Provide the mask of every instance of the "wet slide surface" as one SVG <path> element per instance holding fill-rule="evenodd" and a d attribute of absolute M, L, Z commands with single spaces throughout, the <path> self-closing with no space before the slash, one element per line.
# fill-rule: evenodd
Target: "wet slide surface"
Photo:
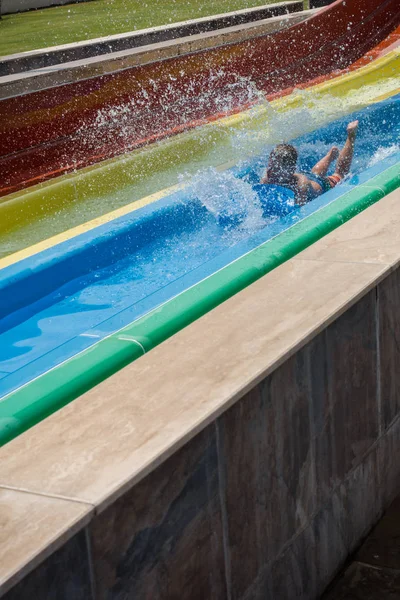
<path fill-rule="evenodd" d="M 183 130 L 210 119 L 239 110 L 257 99 L 257 89 L 271 95 L 347 67 L 388 36 L 398 26 L 400 17 L 397 0 L 355 0 L 348 2 L 339 0 L 306 21 L 274 35 L 257 38 L 241 43 L 128 69 L 112 74 L 0 101 L 0 168 L 3 174 L 0 194 L 4 195 L 27 185 L 106 158 Z"/>
<path fill-rule="evenodd" d="M 114 219 L 153 201 L 168 193 L 166 189 L 210 166 L 224 169 L 229 165 L 236 164 L 245 157 L 256 157 L 259 153 L 277 143 L 303 135 L 356 110 L 394 94 L 400 86 L 400 47 L 356 70 L 314 86 L 268 102 L 261 98 L 258 104 L 243 112 L 169 138 L 141 149 L 57 178 L 8 196 L 0 205 L 1 258 L 42 242 L 39 248 L 32 248 L 30 254 L 63 241 L 63 232 L 69 238 L 95 226 L 93 219 Z M 21 252 L 13 260 L 26 258 L 26 253 Z"/>
<path fill-rule="evenodd" d="M 292 29 L 293 39 L 304 46 L 311 31 L 317 41 L 307 44 L 315 61 L 293 49 L 292 65 L 283 51 L 274 58 L 277 47 L 268 50 L 265 45 L 274 36 L 184 57 L 188 68 L 177 70 L 175 59 L 154 64 L 158 89 L 147 88 L 149 72 L 143 67 L 118 73 L 22 97 L 8 107 L 16 117 L 10 126 L 1 116 L 7 101 L 0 101 L 0 135 L 15 144 L 13 159 L 29 165 L 38 177 L 47 177 L 41 166 L 51 164 L 46 148 L 51 148 L 56 175 L 70 167 L 78 147 L 84 164 L 104 159 L 111 150 L 118 154 L 129 143 L 139 145 L 206 121 L 208 125 L 169 139 L 159 145 L 148 145 L 156 150 L 152 169 L 160 187 L 167 185 L 155 166 L 167 157 L 172 146 L 178 150 L 174 167 L 201 143 L 200 153 L 191 156 L 201 162 L 199 174 L 188 173 L 189 185 L 175 193 L 140 208 L 120 198 L 119 217 L 98 217 L 104 225 L 96 226 L 94 221 L 58 235 L 64 242 L 41 238 L 40 249 L 33 247 L 1 259 L 0 284 L 0 445 L 11 439 L 175 333 L 400 185 L 399 96 L 392 96 L 398 89 L 398 58 L 397 3 L 369 1 L 348 3 L 338 1 L 319 14 L 311 29 Z M 352 176 L 346 182 L 302 208 L 278 196 L 262 199 L 254 186 L 264 167 L 272 144 L 302 135 L 295 142 L 300 150 L 303 170 L 308 170 L 331 145 L 343 142 L 345 123 L 356 115 L 362 120 Z M 98 189 L 112 197 L 138 190 L 141 184 L 118 189 L 141 172 L 142 150 L 58 179 L 3 200 L 1 226 L 9 232 L 6 215 L 16 218 L 13 227 L 35 207 L 32 201 L 48 188 L 41 200 L 79 204 L 88 192 L 92 202 L 99 203 Z M 301 90 L 275 101 L 274 109 L 263 99 L 288 94 L 295 81 L 298 88 L 339 76 L 335 81 L 313 87 L 314 102 Z M 228 146 L 234 148 L 232 168 L 221 165 L 220 152 Z M 321 32 L 328 14 L 338 19 L 326 35 Z M 43 219 L 44 238 L 54 234 L 54 225 Z M 243 149 L 250 140 L 253 150 L 246 162 L 237 164 L 238 159 L 250 154 Z M 325 125 L 340 116 L 358 109 L 360 113 Z M 365 65 L 354 73 L 345 75 L 337 69 L 353 69 Z M 35 205 L 39 213 L 49 207 L 40 201 Z M 32 160 L 44 153 L 40 169 Z M 132 76 L 141 73 L 132 94 Z M 296 66 L 305 78 L 293 79 Z M 218 162 L 210 163 L 211 153 L 220 155 Z M 206 167 L 207 163 L 220 165 L 223 171 Z M 0 166 L 8 161 L 11 155 L 0 158 Z M 380 56 L 368 68 L 364 63 Z M 243 67 L 251 79 L 240 74 Z"/>
<path fill-rule="evenodd" d="M 295 142 L 300 151 L 302 170 L 307 171 L 333 143 L 342 143 L 346 122 L 355 117 L 360 117 L 360 129 L 352 177 L 346 182 L 302 208 L 296 207 L 289 201 L 262 203 L 252 185 L 262 173 L 267 157 L 267 150 L 255 160 L 221 173 L 211 169 L 194 178 L 189 187 L 158 202 L 1 271 L 2 290 L 0 332 L 0 395 L 3 396 L 101 339 L 116 331 L 303 219 L 356 186 L 400 161 L 400 97 L 396 96 L 300 138 Z"/>

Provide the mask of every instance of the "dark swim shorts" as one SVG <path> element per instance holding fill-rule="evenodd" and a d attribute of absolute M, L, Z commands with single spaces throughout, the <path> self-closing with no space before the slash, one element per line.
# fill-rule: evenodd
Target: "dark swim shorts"
<path fill-rule="evenodd" d="M 319 176 L 313 173 L 307 173 L 307 177 L 320 185 L 322 189 L 322 193 L 326 192 L 333 188 L 342 181 L 341 175 L 336 174 L 324 177 L 325 176 Z"/>

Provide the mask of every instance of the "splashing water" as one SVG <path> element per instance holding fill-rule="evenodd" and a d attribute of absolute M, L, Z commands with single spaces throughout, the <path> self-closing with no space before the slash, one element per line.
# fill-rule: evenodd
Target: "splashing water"
<path fill-rule="evenodd" d="M 383 146 L 379 148 L 375 152 L 371 158 L 367 166 L 371 167 L 375 165 L 381 161 L 398 152 L 400 152 L 400 144 L 393 144 L 386 147 Z"/>
<path fill-rule="evenodd" d="M 198 199 L 217 220 L 220 224 L 224 224 L 228 229 L 232 226 L 238 227 L 243 231 L 251 231 L 266 226 L 266 221 L 263 217 L 263 210 L 257 194 L 249 183 L 236 177 L 230 171 L 219 172 L 214 168 L 210 168 L 200 171 L 190 178 L 186 194 L 192 199 Z M 182 182 L 186 178 L 181 177 Z"/>
<path fill-rule="evenodd" d="M 253 104 L 251 108 L 232 118 L 222 119 L 151 145 L 103 164 L 99 169 L 91 167 L 90 184 L 83 188 L 77 181 L 73 201 L 66 203 L 56 212 L 48 202 L 39 218 L 32 219 L 24 226 L 19 225 L 3 235 L 0 256 L 9 254 L 48 237 L 49 231 L 56 234 L 95 218 L 105 213 L 152 194 L 177 183 L 179 172 L 195 175 L 198 171 L 212 167 L 255 161 L 264 168 L 270 151 L 275 144 L 290 141 L 303 135 L 308 138 L 294 141 L 300 152 L 300 169 L 307 171 L 329 148 L 329 144 L 340 145 L 339 139 L 345 130 L 345 123 L 340 126 L 340 136 L 336 133 L 316 137 L 307 133 L 328 125 L 342 116 L 363 108 L 379 95 L 392 92 L 400 86 L 400 76 L 393 76 L 350 90 L 344 96 L 338 97 L 310 89 L 299 89 L 285 99 L 270 103 L 255 82 L 240 77 L 226 85 L 227 94 L 215 95 L 212 89 L 204 89 L 196 100 L 208 107 L 211 101 L 221 113 L 235 108 L 240 102 Z M 94 123 L 85 123 L 77 134 L 82 136 L 82 142 L 94 143 L 110 134 L 117 144 L 122 140 L 128 143 L 132 137 L 140 136 L 143 119 L 154 119 L 143 89 L 142 96 L 123 104 L 100 110 Z M 357 144 L 352 172 L 357 173 L 385 157 L 388 150 L 397 140 L 396 123 L 384 130 L 371 127 L 365 144 Z M 163 111 L 189 119 L 190 106 L 181 102 L 170 102 L 166 96 L 161 102 Z M 105 192 L 97 183 L 109 170 L 109 181 L 114 172 L 119 173 L 115 178 L 115 187 L 105 186 Z M 199 187 L 211 186 L 203 170 L 203 179 Z M 216 82 L 222 73 L 215 71 Z M 157 82 L 150 82 L 156 92 Z M 381 147 L 382 155 L 376 154 Z"/>
<path fill-rule="evenodd" d="M 342 97 L 312 89 L 295 89 L 291 95 L 284 99 L 277 105 L 274 101 L 269 102 L 263 93 L 259 91 L 254 83 L 248 82 L 256 101 L 252 109 L 246 111 L 249 117 L 246 128 L 236 130 L 232 128 L 231 146 L 236 157 L 246 155 L 250 157 L 260 153 L 264 147 L 286 142 L 315 130 L 371 103 L 378 93 L 384 95 L 400 86 L 400 76 L 390 78 L 365 85 L 349 91 Z"/>

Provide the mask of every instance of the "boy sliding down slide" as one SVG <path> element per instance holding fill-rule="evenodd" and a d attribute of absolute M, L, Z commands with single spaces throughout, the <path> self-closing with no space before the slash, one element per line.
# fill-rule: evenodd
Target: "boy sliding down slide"
<path fill-rule="evenodd" d="M 286 187 L 294 192 L 296 204 L 302 205 L 308 202 L 337 185 L 349 172 L 351 166 L 358 126 L 358 121 L 353 121 L 347 125 L 347 140 L 341 152 L 335 145 L 313 168 L 310 174 L 296 173 L 298 155 L 297 151 L 292 145 L 284 144 L 277 145 L 270 155 L 265 176 L 261 179 L 261 184 L 272 184 Z M 329 177 L 326 174 L 331 163 L 337 159 L 335 173 Z"/>

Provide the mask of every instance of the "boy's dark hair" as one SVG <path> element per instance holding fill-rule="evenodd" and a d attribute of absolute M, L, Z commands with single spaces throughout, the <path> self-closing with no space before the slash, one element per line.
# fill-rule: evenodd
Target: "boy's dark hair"
<path fill-rule="evenodd" d="M 291 144 L 280 144 L 275 147 L 270 154 L 267 170 L 268 179 L 271 183 L 274 181 L 279 182 L 279 181 L 283 182 L 291 178 L 296 169 L 298 154 L 297 150 Z"/>

